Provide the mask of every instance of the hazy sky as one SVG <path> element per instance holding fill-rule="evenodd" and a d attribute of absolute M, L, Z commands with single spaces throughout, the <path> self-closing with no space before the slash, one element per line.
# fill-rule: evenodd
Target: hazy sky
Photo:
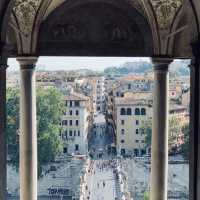
<path fill-rule="evenodd" d="M 107 67 L 118 66 L 126 62 L 137 61 L 149 61 L 149 58 L 140 58 L 120 57 L 40 57 L 38 61 L 37 66 L 38 69 L 51 70 L 71 70 L 84 69 L 86 68 L 100 71 Z M 13 71 L 18 70 L 19 70 L 19 65 L 16 59 L 9 59 L 8 61 L 9 67 L 8 69 Z"/>

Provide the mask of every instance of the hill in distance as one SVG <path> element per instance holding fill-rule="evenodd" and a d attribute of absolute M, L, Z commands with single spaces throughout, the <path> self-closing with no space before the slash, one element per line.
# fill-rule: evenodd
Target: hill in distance
<path fill-rule="evenodd" d="M 134 62 L 128 62 L 123 64 L 118 67 L 109 67 L 104 70 L 104 74 L 109 75 L 125 75 L 130 73 L 141 74 L 149 72 L 153 70 L 153 65 L 151 62 L 143 61 L 138 61 Z M 188 66 L 190 63 L 190 61 L 188 60 L 175 60 L 170 66 L 170 73 L 175 75 L 182 76 L 189 76 L 189 70 Z"/>

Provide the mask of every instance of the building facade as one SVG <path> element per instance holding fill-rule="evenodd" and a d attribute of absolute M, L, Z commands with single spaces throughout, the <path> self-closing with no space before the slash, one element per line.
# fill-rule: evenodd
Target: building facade
<path fill-rule="evenodd" d="M 115 113 L 116 135 L 116 141 L 117 153 L 120 155 L 129 155 L 140 156 L 146 154 L 146 146 L 145 135 L 143 127 L 146 122 L 152 119 L 152 101 L 143 99 L 135 99 L 134 97 L 138 95 L 137 93 L 136 93 L 131 96 L 126 96 L 118 98 L 115 99 Z"/>
<path fill-rule="evenodd" d="M 90 124 L 90 118 L 89 101 L 88 97 L 85 96 L 80 94 L 74 93 L 67 96 L 65 96 L 65 107 L 66 107 L 64 115 L 62 117 L 62 132 L 61 136 L 64 143 L 63 152 L 65 154 L 81 154 L 86 155 L 88 150 L 88 140 L 87 140 Z"/>

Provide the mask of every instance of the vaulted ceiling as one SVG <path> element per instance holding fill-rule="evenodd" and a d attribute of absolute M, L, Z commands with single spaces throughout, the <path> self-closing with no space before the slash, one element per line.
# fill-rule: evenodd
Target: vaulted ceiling
<path fill-rule="evenodd" d="M 1 53 L 8 56 L 27 55 L 85 55 L 148 56 L 158 55 L 184 58 L 192 56 L 191 43 L 197 39 L 199 34 L 200 10 L 200 0 L 9 0 L 1 0 L 0 3 Z"/>

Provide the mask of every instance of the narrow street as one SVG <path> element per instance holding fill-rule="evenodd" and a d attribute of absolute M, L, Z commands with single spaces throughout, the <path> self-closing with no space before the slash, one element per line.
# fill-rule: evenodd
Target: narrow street
<path fill-rule="evenodd" d="M 91 140 L 90 142 L 89 151 L 93 157 L 94 159 L 101 158 L 107 159 L 108 157 L 107 153 L 108 147 L 112 143 L 113 139 L 112 133 L 108 132 L 106 132 L 106 126 L 105 117 L 103 114 L 99 113 L 98 113 L 95 118 L 94 123 L 94 127 Z"/>
<path fill-rule="evenodd" d="M 107 153 L 107 148 L 112 142 L 112 138 L 110 133 L 106 132 L 106 126 L 105 117 L 102 113 L 97 113 L 95 116 L 94 123 L 94 127 L 91 140 L 90 143 L 91 144 L 89 150 L 92 156 L 86 175 L 86 184 L 84 200 L 90 199 L 91 200 L 115 200 L 116 198 L 116 176 L 114 173 L 115 166 L 116 164 Z"/>
<path fill-rule="evenodd" d="M 118 186 L 116 176 L 116 164 L 117 166 L 116 160 L 112 160 L 112 156 L 109 152 L 109 148 L 113 142 L 113 134 L 110 127 L 107 127 L 105 116 L 102 111 L 98 111 L 94 113 L 94 118 L 92 134 L 91 138 L 89 142 L 89 154 L 90 158 L 87 168 L 85 176 L 85 180 L 83 200 L 116 200 L 118 192 Z M 103 84 L 101 84 L 100 89 L 100 95 L 103 96 Z M 103 107 L 103 101 L 101 101 L 100 107 Z"/>

